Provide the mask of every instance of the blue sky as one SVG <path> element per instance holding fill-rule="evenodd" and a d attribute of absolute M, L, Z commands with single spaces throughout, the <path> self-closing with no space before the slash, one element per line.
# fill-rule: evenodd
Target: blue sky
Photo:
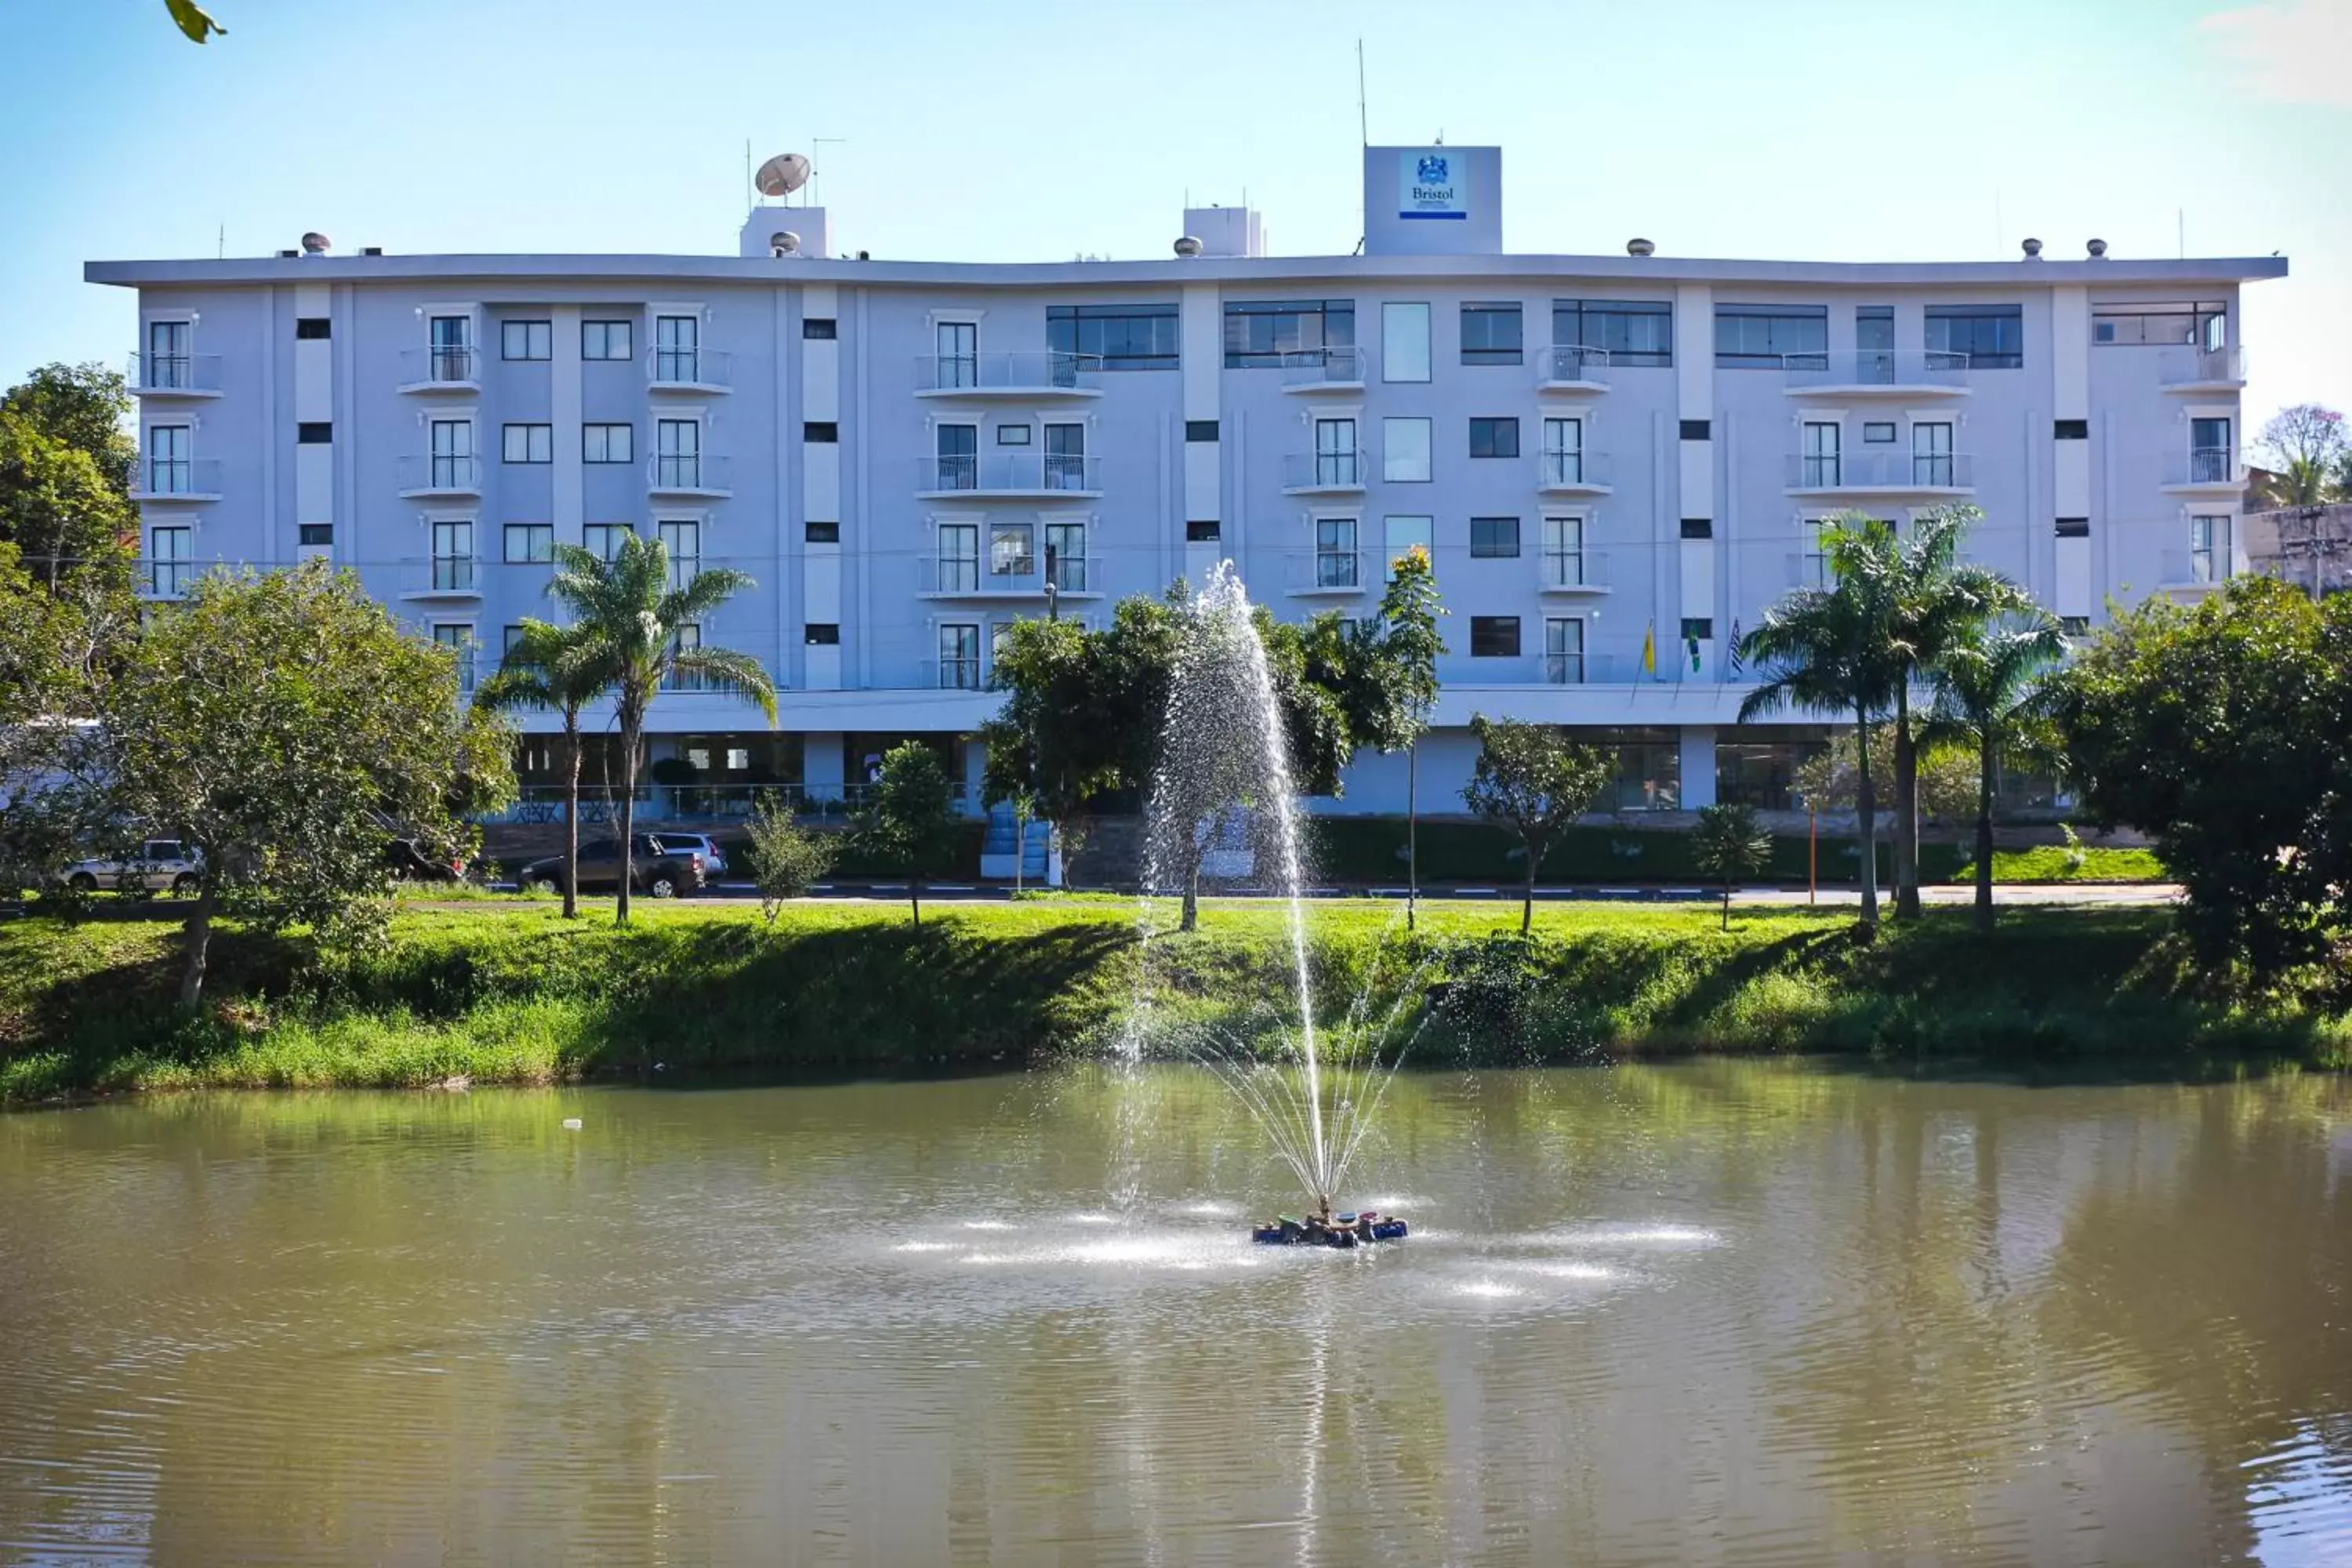
<path fill-rule="evenodd" d="M 1583 0 L 1323 4 L 1034 0 L 732 4 L 700 0 L 205 0 L 230 34 L 197 48 L 170 27 L 161 0 L 1 0 L 0 149 L 11 237 L 0 258 L 0 377 L 53 358 L 121 358 L 132 340 L 130 296 L 79 281 L 85 258 L 203 256 L 270 253 L 310 229 L 401 251 L 729 251 L 744 207 L 743 150 L 814 152 L 837 243 L 895 258 L 1021 259 L 1164 255 L 1186 197 L 1257 205 L 1278 252 L 1346 253 L 1358 238 L 1356 38 L 1364 39 L 1372 139 L 1502 145 L 1509 249 L 1610 253 L 1639 233 L 1670 254 L 1864 259 L 2012 258 L 2027 234 L 2070 257 L 2095 234 L 2126 255 L 2289 255 L 2293 277 L 2249 290 L 2250 424 L 2287 401 L 2352 405 L 2351 0 L 2044 0 L 2032 4 L 1590 4 Z"/>

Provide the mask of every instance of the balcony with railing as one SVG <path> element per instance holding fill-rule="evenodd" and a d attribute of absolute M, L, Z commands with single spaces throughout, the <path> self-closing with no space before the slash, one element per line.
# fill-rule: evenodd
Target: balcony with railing
<path fill-rule="evenodd" d="M 142 456 L 133 473 L 131 500 L 150 503 L 198 503 L 220 500 L 222 494 L 222 471 L 219 458 L 162 458 Z"/>
<path fill-rule="evenodd" d="M 220 395 L 221 355 L 206 353 L 167 353 L 133 352 L 129 357 L 128 376 L 131 395 L 147 399 L 217 398 Z"/>
<path fill-rule="evenodd" d="M 2168 591 L 2219 589 L 2226 585 L 2235 573 L 2228 548 L 2210 550 L 2172 550 L 2161 553 L 2161 579 L 2158 586 Z"/>
<path fill-rule="evenodd" d="M 646 468 L 648 495 L 654 497 L 719 499 L 732 495 L 731 464 L 730 458 L 698 453 L 656 455 L 647 459 Z"/>
<path fill-rule="evenodd" d="M 825 785 L 799 783 L 758 783 L 656 784 L 640 784 L 632 798 L 633 816 L 638 826 L 667 822 L 732 822 L 751 820 L 763 805 L 804 817 L 843 817 L 863 805 L 869 787 L 859 784 Z M 519 787 L 516 800 L 502 811 L 478 818 L 480 822 L 548 826 L 563 821 L 565 791 L 561 784 L 528 784 Z M 624 791 L 602 783 L 583 783 L 578 794 L 579 822 L 584 826 L 617 826 Z M 950 786 L 950 800 L 959 815 L 973 815 L 980 807 L 970 784 L 955 780 Z"/>
<path fill-rule="evenodd" d="M 463 499 L 478 497 L 481 490 L 481 465 L 479 458 L 469 455 L 437 454 L 404 456 L 395 461 L 396 487 L 401 497 L 422 499 L 440 498 Z"/>
<path fill-rule="evenodd" d="M 478 601 L 481 596 L 481 578 L 479 559 L 471 553 L 444 553 L 404 561 L 400 565 L 398 596 L 404 601 L 452 603 Z"/>
<path fill-rule="evenodd" d="M 1345 597 L 1361 595 L 1370 587 L 1378 586 L 1378 570 L 1368 565 L 1367 552 L 1350 548 L 1333 547 L 1286 553 L 1284 563 L 1285 593 L 1295 597 Z"/>
<path fill-rule="evenodd" d="M 145 556 L 136 563 L 135 584 L 138 596 L 144 599 L 172 601 L 184 598 L 201 574 L 219 563 L 215 562 L 200 562 L 192 558 Z"/>
<path fill-rule="evenodd" d="M 2226 394 L 2242 390 L 2246 381 L 2244 350 L 2236 347 L 2207 350 L 2189 345 L 2172 345 L 2159 350 L 2158 382 L 2167 392 L 2180 394 Z"/>
<path fill-rule="evenodd" d="M 1610 356 L 1606 350 L 1582 345 L 1557 345 L 1535 351 L 1538 372 L 1537 390 L 1540 394 L 1597 394 L 1610 390 Z"/>
<path fill-rule="evenodd" d="M 1606 455 L 1585 447 L 1549 447 L 1540 452 L 1538 488 L 1542 494 L 1605 496 L 1612 489 L 1608 481 L 1609 465 Z"/>
<path fill-rule="evenodd" d="M 480 352 L 470 344 L 411 348 L 400 352 L 400 391 L 404 394 L 464 393 L 479 392 Z"/>
<path fill-rule="evenodd" d="M 647 356 L 648 391 L 655 393 L 686 393 L 707 394 L 726 393 L 731 389 L 732 356 L 725 352 L 698 347 L 656 348 Z"/>
<path fill-rule="evenodd" d="M 917 478 L 918 496 L 928 499 L 960 499 L 1045 500 L 1093 498 L 1101 494 L 1098 458 L 1073 454 L 989 452 L 918 458 Z"/>
<path fill-rule="evenodd" d="M 1043 600 L 1050 598 L 1096 599 L 1102 596 L 1100 563 L 1092 557 L 1034 552 L 1026 555 L 982 558 L 966 555 L 929 554 L 921 558 L 919 597 L 964 600 Z"/>
<path fill-rule="evenodd" d="M 1783 360 L 1784 390 L 1793 396 L 1827 395 L 1852 397 L 1895 396 L 1934 398 L 1969 395 L 1969 355 L 1957 352 L 1873 349 L 1787 355 Z"/>
<path fill-rule="evenodd" d="M 2168 492 L 2218 495 L 2242 490 L 2247 481 L 2244 469 L 2234 448 L 2223 447 L 2191 447 L 2168 461 L 2161 488 Z"/>
<path fill-rule="evenodd" d="M 1357 495 L 1363 492 L 1369 466 L 1367 454 L 1355 450 L 1329 452 L 1286 454 L 1282 458 L 1282 489 L 1288 495 Z"/>
<path fill-rule="evenodd" d="M 1973 455 L 1965 453 L 1908 453 L 1897 451 L 1825 455 L 1790 456 L 1785 468 L 1789 493 L 1803 495 L 1954 496 L 1973 491 Z"/>
<path fill-rule="evenodd" d="M 1620 655 L 1582 652 L 1543 653 L 1538 659 L 1538 679 L 1546 685 L 1619 685 L 1633 683 L 1644 678 L 1638 658 Z"/>
<path fill-rule="evenodd" d="M 919 355 L 916 366 L 916 395 L 922 397 L 961 399 L 1059 399 L 1099 397 L 1100 356 L 1059 351 L 1020 351 L 950 355 Z"/>
<path fill-rule="evenodd" d="M 1590 549 L 1545 549 L 1538 557 L 1538 591 L 1547 595 L 1605 595 L 1612 591 L 1609 556 L 1604 552 Z"/>
<path fill-rule="evenodd" d="M 934 658 L 924 661 L 924 686 L 937 689 L 979 692 L 986 689 L 981 658 L 975 655 L 962 658 Z"/>
<path fill-rule="evenodd" d="M 1361 391 L 1365 384 L 1369 360 L 1367 350 L 1348 346 L 1288 352 L 1282 354 L 1279 363 L 1285 393 L 1307 395 Z"/>

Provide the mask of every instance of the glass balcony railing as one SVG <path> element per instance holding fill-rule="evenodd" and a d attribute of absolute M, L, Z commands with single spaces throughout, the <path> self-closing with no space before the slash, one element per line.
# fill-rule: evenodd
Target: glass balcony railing
<path fill-rule="evenodd" d="M 1958 352 L 1869 349 L 1790 355 L 1784 358 L 1785 384 L 1791 389 L 1833 386 L 1964 387 L 1970 356 Z"/>
<path fill-rule="evenodd" d="M 917 389 L 928 393 L 970 393 L 1080 392 L 1092 390 L 1102 364 L 1101 356 L 1058 351 L 1021 351 L 982 353 L 919 356 L 916 370 Z"/>
<path fill-rule="evenodd" d="M 435 387 L 470 388 L 478 384 L 480 354 L 469 344 L 454 345 L 437 345 L 403 350 L 400 356 L 401 383 L 404 387 L 427 389 Z"/>
<path fill-rule="evenodd" d="M 1030 495 L 1095 493 L 1099 490 L 1099 458 L 1077 454 L 1018 453 L 946 454 L 918 459 L 917 485 L 924 492 L 965 492 L 980 494 Z"/>

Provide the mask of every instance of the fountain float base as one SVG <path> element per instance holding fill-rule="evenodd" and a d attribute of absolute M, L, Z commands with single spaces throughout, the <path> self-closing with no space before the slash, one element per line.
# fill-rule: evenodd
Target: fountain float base
<path fill-rule="evenodd" d="M 1400 1218 L 1367 1212 L 1332 1215 L 1310 1215 L 1303 1219 L 1284 1215 L 1254 1226 L 1251 1237 L 1255 1244 L 1273 1246 L 1320 1246 L 1349 1249 L 1361 1244 L 1402 1240 L 1408 1235 L 1407 1223 Z"/>

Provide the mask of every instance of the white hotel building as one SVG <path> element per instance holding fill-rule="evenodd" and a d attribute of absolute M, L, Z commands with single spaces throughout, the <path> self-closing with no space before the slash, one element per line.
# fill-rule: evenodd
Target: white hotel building
<path fill-rule="evenodd" d="M 2080 258 L 1926 264 L 1675 259 L 1636 241 L 1622 257 L 1505 254 L 1497 148 L 1367 149 L 1361 255 L 1267 256 L 1254 211 L 1190 210 L 1177 254 L 1155 260 L 1010 264 L 898 261 L 833 255 L 823 208 L 760 205 L 731 256 L 327 254 L 89 264 L 88 279 L 137 290 L 143 548 L 158 598 L 211 565 L 330 556 L 417 626 L 490 667 L 516 622 L 543 614 L 552 541 L 608 550 L 625 529 L 659 533 L 683 573 L 724 562 L 758 579 L 698 634 L 766 660 L 781 690 L 777 730 L 724 694 L 677 689 L 656 703 L 654 755 L 690 761 L 698 785 L 654 808 L 724 814 L 765 784 L 835 797 L 891 740 L 937 736 L 974 781 L 994 637 L 1014 619 L 1052 612 L 1099 624 L 1122 595 L 1156 594 L 1229 556 L 1278 616 L 1368 610 L 1396 552 L 1429 545 L 1449 616 L 1435 733 L 1422 751 L 1422 801 L 1442 810 L 1470 769 L 1474 712 L 1570 724 L 1621 749 L 1621 808 L 1784 803 L 1790 772 L 1824 731 L 1805 722 L 1742 727 L 1730 638 L 1791 587 L 1818 578 L 1817 525 L 1848 509 L 1894 520 L 1955 500 L 1983 509 L 1972 552 L 2078 625 L 2153 593 L 2196 595 L 2242 569 L 2240 286 L 2285 273 L 2284 259 Z M 1362 756 L 1329 811 L 1401 810 L 1403 759 Z M 526 745 L 525 779 L 552 778 L 544 741 Z"/>

